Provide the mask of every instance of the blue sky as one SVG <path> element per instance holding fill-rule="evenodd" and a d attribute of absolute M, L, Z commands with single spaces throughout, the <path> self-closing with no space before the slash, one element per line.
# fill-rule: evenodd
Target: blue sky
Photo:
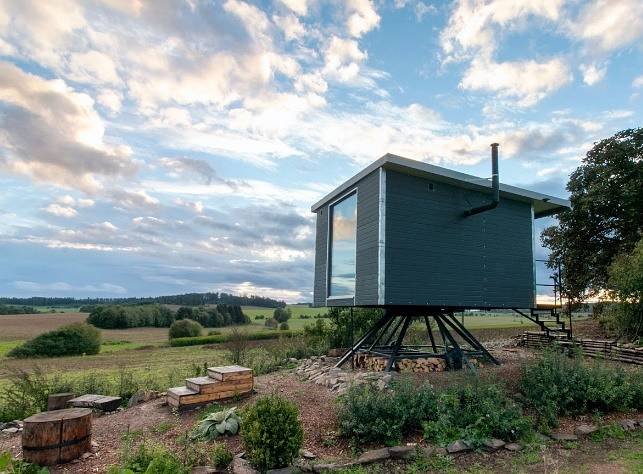
<path fill-rule="evenodd" d="M 0 295 L 137 296 L 203 291 L 254 293 L 295 301 L 311 301 L 314 219 L 309 205 L 387 151 L 481 176 L 489 176 L 489 143 L 501 142 L 501 181 L 564 197 L 567 177 L 594 142 L 622 129 L 640 125 L 643 109 L 643 3 L 636 0 L 505 0 L 438 2 L 411 0 L 287 0 L 143 1 L 113 0 L 44 2 L 0 0 Z"/>

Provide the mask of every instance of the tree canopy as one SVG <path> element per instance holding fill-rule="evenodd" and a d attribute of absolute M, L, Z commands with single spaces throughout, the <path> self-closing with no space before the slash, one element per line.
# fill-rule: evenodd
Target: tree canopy
<path fill-rule="evenodd" d="M 643 128 L 623 130 L 609 138 L 596 142 L 583 160 L 581 165 L 571 174 L 567 186 L 573 208 L 558 215 L 559 223 L 544 230 L 541 238 L 544 245 L 551 250 L 548 265 L 553 268 L 560 262 L 563 268 L 563 286 L 566 294 L 574 301 L 580 301 L 607 288 L 610 265 L 616 256 L 629 253 L 633 250 L 643 233 Z"/>

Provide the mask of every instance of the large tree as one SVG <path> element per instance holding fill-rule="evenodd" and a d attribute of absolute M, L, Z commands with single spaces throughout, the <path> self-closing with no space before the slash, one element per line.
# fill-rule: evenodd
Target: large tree
<path fill-rule="evenodd" d="M 563 268 L 563 285 L 565 293 L 574 301 L 580 301 L 605 289 L 607 285 L 609 266 L 617 255 L 631 252 L 643 233 L 643 128 L 623 130 L 595 144 L 583 160 L 581 165 L 571 175 L 567 186 L 573 208 L 558 215 L 558 225 L 545 229 L 541 237 L 543 244 L 550 249 L 549 266 L 553 268 L 560 262 Z"/>

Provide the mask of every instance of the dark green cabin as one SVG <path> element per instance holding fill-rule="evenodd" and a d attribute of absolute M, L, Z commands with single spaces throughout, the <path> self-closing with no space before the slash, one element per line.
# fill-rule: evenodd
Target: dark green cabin
<path fill-rule="evenodd" d="M 450 309 L 535 308 L 534 219 L 555 214 L 571 205 L 566 200 L 503 184 L 496 188 L 487 180 L 422 162 L 387 154 L 344 183 L 311 207 L 317 216 L 314 297 L 314 306 L 418 306 Z M 497 207 L 467 216 L 466 211 L 488 203 L 495 189 L 500 189 Z"/>

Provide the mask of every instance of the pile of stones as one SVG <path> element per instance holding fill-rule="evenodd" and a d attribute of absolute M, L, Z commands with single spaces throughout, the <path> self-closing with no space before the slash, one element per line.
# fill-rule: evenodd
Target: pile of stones
<path fill-rule="evenodd" d="M 340 358 L 323 356 L 313 357 L 299 361 L 299 366 L 295 369 L 295 373 L 301 376 L 305 379 L 328 388 L 332 391 L 342 395 L 351 385 L 362 384 L 370 384 L 382 391 L 385 389 L 396 373 L 356 371 L 333 367 Z M 350 367 L 348 363 L 346 365 Z"/>
<path fill-rule="evenodd" d="M 19 420 L 15 420 L 8 422 L 0 423 L 0 432 L 4 434 L 11 435 L 23 431 L 23 422 Z"/>

